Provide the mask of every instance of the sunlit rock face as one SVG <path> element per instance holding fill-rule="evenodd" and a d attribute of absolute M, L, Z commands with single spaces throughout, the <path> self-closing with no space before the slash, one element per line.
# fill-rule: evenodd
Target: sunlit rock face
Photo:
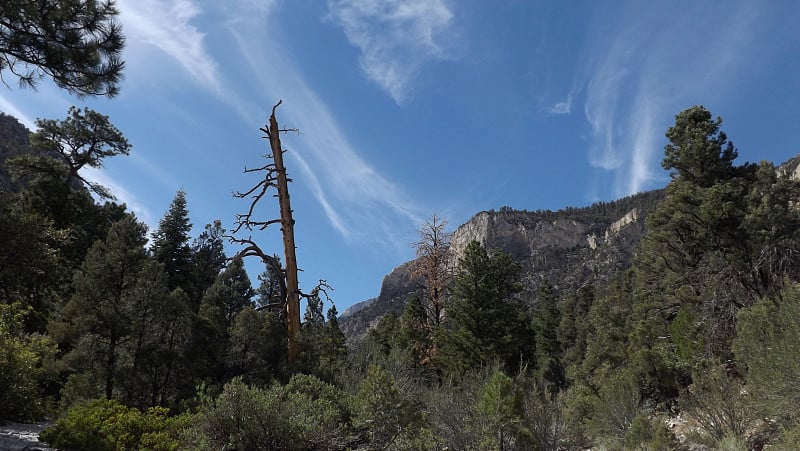
<path fill-rule="evenodd" d="M 451 240 L 451 255 L 455 266 L 469 243 L 474 239 L 490 250 L 501 250 L 511 255 L 521 266 L 523 291 L 518 296 L 531 303 L 535 302 L 535 293 L 544 280 L 548 280 L 560 292 L 569 293 L 589 284 L 603 286 L 618 272 L 630 267 L 636 247 L 645 233 L 645 219 L 649 211 L 663 196 L 663 189 L 633 196 L 613 202 L 597 204 L 582 208 L 568 208 L 558 211 L 524 211 L 504 208 L 500 211 L 484 211 L 477 214 L 454 231 Z M 400 315 L 407 300 L 419 293 L 420 283 L 411 278 L 410 261 L 396 268 L 384 278 L 379 297 L 355 305 L 342 316 L 341 324 L 351 343 L 359 339 L 386 314 L 393 311 Z"/>

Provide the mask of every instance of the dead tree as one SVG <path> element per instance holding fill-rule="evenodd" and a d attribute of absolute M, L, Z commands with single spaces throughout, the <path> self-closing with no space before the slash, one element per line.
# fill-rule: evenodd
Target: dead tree
<path fill-rule="evenodd" d="M 285 305 L 288 342 L 288 363 L 294 363 L 299 355 L 298 335 L 300 328 L 300 298 L 304 296 L 299 288 L 294 227 L 288 184 L 291 180 L 287 176 L 280 139 L 280 134 L 295 129 L 280 129 L 275 116 L 275 110 L 283 101 L 279 101 L 272 109 L 268 125 L 259 129 L 265 133 L 264 139 L 269 139 L 271 154 L 264 156 L 272 162 L 258 168 L 245 168 L 244 173 L 263 172 L 265 177 L 247 192 L 235 192 L 234 197 L 241 198 L 251 197 L 252 201 L 247 213 L 237 215 L 234 228 L 228 237 L 231 242 L 245 246 L 238 254 L 243 257 L 250 256 L 259 257 L 272 273 L 282 275 L 279 288 L 280 292 L 278 298 L 283 300 Z M 264 252 L 251 238 L 240 238 L 233 236 L 242 230 L 264 230 L 272 224 L 280 224 L 283 240 L 285 268 L 282 268 L 277 258 Z M 253 217 L 256 206 L 271 188 L 276 188 L 280 211 L 280 217 L 276 219 L 260 220 Z M 319 291 L 329 287 L 323 281 L 314 289 Z"/>
<path fill-rule="evenodd" d="M 447 221 L 435 214 L 418 229 L 419 241 L 412 244 L 416 252 L 416 259 L 413 264 L 411 273 L 413 278 L 420 280 L 423 290 L 423 294 L 428 321 L 435 326 L 441 325 L 444 319 L 446 299 L 449 295 L 449 291 L 454 271 L 452 257 L 450 250 L 450 240 L 453 234 L 446 231 Z"/>

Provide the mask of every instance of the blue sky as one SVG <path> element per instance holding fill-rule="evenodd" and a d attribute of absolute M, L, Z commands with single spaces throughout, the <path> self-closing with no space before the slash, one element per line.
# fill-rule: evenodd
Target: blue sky
<path fill-rule="evenodd" d="M 800 122 L 800 7 L 793 1 L 570 2 L 445 0 L 230 0 L 222 2 L 191 0 L 120 0 L 121 20 L 126 37 L 126 76 L 120 95 L 113 99 L 75 99 L 44 81 L 36 92 L 12 86 L 0 89 L 0 110 L 18 117 L 31 128 L 35 118 L 64 118 L 70 105 L 88 106 L 110 117 L 134 145 L 131 156 L 108 160 L 104 169 L 86 174 L 107 186 L 144 221 L 154 228 L 179 188 L 185 189 L 195 233 L 217 218 L 230 229 L 235 214 L 248 206 L 230 195 L 258 181 L 242 173 L 243 167 L 259 165 L 267 149 L 259 130 L 277 99 L 284 100 L 277 117 L 283 126 L 300 128 L 301 134 L 284 136 L 295 216 L 301 283 L 308 290 L 320 277 L 329 280 L 339 312 L 351 304 L 378 295 L 382 275 L 414 256 L 410 244 L 424 219 L 437 212 L 455 227 L 479 211 L 506 206 L 531 210 L 580 206 L 666 185 L 669 176 L 660 168 L 666 129 L 680 110 L 699 103 L 724 118 L 723 128 L 740 150 L 740 161 L 783 161 L 800 152 L 794 129 Z M 278 229 L 253 236 L 267 251 L 282 252 Z M 264 218 L 278 217 L 276 204 L 263 203 L 260 212 Z M 258 263 L 247 265 L 255 284 Z"/>

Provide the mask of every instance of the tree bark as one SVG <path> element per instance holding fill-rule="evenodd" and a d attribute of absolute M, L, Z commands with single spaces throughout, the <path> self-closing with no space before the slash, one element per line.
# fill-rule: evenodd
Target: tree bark
<path fill-rule="evenodd" d="M 281 104 L 280 100 L 273 108 L 269 120 L 269 139 L 276 170 L 278 198 L 280 209 L 282 233 L 284 246 L 286 289 L 287 304 L 288 360 L 290 364 L 296 362 L 299 352 L 297 337 L 300 329 L 300 310 L 299 301 L 300 295 L 296 254 L 296 248 L 294 236 L 294 224 L 288 188 L 288 180 L 283 160 L 283 151 L 280 140 L 280 131 L 275 115 L 275 110 Z"/>

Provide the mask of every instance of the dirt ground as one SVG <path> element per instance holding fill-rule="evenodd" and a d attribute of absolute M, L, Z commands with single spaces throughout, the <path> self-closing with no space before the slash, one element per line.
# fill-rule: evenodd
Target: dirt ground
<path fill-rule="evenodd" d="M 5 424 L 0 424 L 0 450 L 7 451 L 56 451 L 53 449 L 38 441 L 39 433 L 50 425 L 46 423 L 28 424 L 10 422 Z"/>

